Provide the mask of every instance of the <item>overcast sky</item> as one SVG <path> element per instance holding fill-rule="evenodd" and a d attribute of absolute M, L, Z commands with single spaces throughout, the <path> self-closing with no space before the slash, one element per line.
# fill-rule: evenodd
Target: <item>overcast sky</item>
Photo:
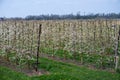
<path fill-rule="evenodd" d="M 32 15 L 49 14 L 67 14 L 72 13 L 74 14 L 78 12 L 79 11 L 80 11 L 82 15 L 85 11 L 85 14 L 90 13 L 109 13 L 113 12 L 118 13 L 120 12 L 120 0 L 0 0 L 0 17 L 24 17 L 28 15 Z"/>

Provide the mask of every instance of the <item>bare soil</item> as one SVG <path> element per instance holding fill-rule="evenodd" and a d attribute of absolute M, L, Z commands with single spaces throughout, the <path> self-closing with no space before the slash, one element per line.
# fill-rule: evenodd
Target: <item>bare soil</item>
<path fill-rule="evenodd" d="M 26 67 L 22 68 L 18 68 L 17 65 L 14 64 L 9 62 L 4 59 L 0 57 L 0 66 L 8 67 L 9 68 L 15 71 L 24 73 L 25 74 L 29 76 L 40 76 L 44 74 L 49 74 L 49 72 L 45 70 L 41 69 L 40 69 L 37 71 L 33 69 L 30 69 Z"/>
<path fill-rule="evenodd" d="M 27 67 L 21 68 L 15 67 L 18 66 L 14 64 L 9 62 L 4 59 L 0 57 L 0 66 L 4 66 L 9 68 L 15 71 L 24 73 L 25 74 L 29 76 L 40 76 L 44 74 L 51 74 L 47 71 L 42 69 L 40 69 L 37 71 L 34 70 L 36 69 L 31 69 Z M 79 61 L 69 59 L 57 57 L 58 56 L 52 56 L 48 54 L 42 54 L 41 52 L 40 57 L 42 57 L 47 58 L 53 60 L 61 62 L 63 62 L 76 65 L 79 66 L 86 66 L 90 69 L 95 70 L 99 70 L 106 71 L 110 72 L 115 73 L 115 70 L 111 69 L 98 69 L 92 65 L 87 65 L 83 64 Z"/>
<path fill-rule="evenodd" d="M 52 56 L 48 54 L 41 53 L 40 56 L 41 57 L 47 58 L 53 60 L 61 62 L 63 62 L 76 65 L 79 66 L 83 66 L 93 70 L 101 70 L 99 71 L 103 70 L 101 71 L 107 71 L 113 73 L 115 73 L 115 70 L 113 69 L 105 69 L 99 68 L 99 69 L 94 66 L 95 65 L 84 64 L 79 61 L 69 59 L 57 57 L 58 56 Z"/>

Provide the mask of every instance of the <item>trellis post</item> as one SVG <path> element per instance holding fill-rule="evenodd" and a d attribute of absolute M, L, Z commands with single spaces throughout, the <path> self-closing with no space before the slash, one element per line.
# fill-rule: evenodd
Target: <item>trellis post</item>
<path fill-rule="evenodd" d="M 39 27 L 38 36 L 37 49 L 37 54 L 36 67 L 36 71 L 38 71 L 39 60 L 39 56 L 40 46 L 40 42 L 41 30 L 42 24 L 40 24 Z"/>
<path fill-rule="evenodd" d="M 119 25 L 119 30 L 117 38 L 116 46 L 115 53 L 115 70 L 117 70 L 119 61 L 119 55 L 118 57 L 119 48 L 120 42 L 119 44 L 120 40 L 120 27 Z"/>

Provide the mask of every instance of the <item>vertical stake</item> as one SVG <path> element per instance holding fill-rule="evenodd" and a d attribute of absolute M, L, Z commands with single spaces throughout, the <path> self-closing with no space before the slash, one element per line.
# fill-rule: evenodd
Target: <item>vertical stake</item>
<path fill-rule="evenodd" d="M 36 67 L 36 73 L 38 71 L 39 59 L 39 53 L 40 49 L 39 51 L 40 47 L 40 39 L 41 31 L 41 27 L 42 25 L 40 23 L 39 28 L 38 38 L 38 42 L 37 45 L 38 43 L 37 48 L 37 54 Z"/>
<path fill-rule="evenodd" d="M 119 48 L 118 50 L 119 46 L 120 34 L 120 27 L 119 25 L 119 30 L 117 38 L 116 46 L 115 55 L 115 70 L 117 70 L 119 61 L 119 57 L 118 54 Z"/>

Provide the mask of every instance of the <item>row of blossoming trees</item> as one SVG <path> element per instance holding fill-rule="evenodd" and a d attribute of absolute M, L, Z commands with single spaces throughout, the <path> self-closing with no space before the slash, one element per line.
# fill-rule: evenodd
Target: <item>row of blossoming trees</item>
<path fill-rule="evenodd" d="M 28 65 L 29 68 L 31 63 L 32 64 L 35 63 L 36 59 L 37 52 L 38 42 L 39 29 L 40 23 L 31 21 L 1 21 L 0 24 L 0 56 L 4 59 L 19 66 L 21 68 L 22 68 L 26 65 Z"/>
<path fill-rule="evenodd" d="M 19 64 L 25 64 L 27 60 L 29 65 L 30 61 L 28 60 L 33 60 L 37 50 L 37 46 L 38 36 L 39 25 L 42 24 L 42 32 L 40 40 L 40 53 L 43 54 L 47 54 L 51 56 L 57 56 L 63 59 L 72 59 L 78 61 L 82 64 L 88 65 L 89 64 L 99 68 L 119 68 L 119 33 L 120 21 L 118 20 L 109 20 L 101 19 L 95 20 L 63 20 L 35 21 L 1 21 L 0 24 L 0 44 L 1 56 L 2 56 L 11 61 L 17 61 L 14 63 Z M 10 55 L 14 53 L 14 56 Z"/>
<path fill-rule="evenodd" d="M 74 59 L 81 62 L 81 64 L 86 64 L 84 63 L 91 64 L 96 67 L 103 68 L 114 68 L 112 67 L 118 68 L 118 63 L 119 59 L 118 54 L 119 56 L 119 31 L 120 21 L 118 20 L 108 20 L 102 19 L 100 20 L 73 20 L 55 21 L 46 21 L 44 24 L 44 26 L 42 35 L 42 39 L 40 39 L 44 42 L 41 42 L 41 47 L 42 45 L 41 51 L 42 53 L 46 53 L 51 54 L 51 56 L 58 55 L 56 56 L 67 58 Z"/>

